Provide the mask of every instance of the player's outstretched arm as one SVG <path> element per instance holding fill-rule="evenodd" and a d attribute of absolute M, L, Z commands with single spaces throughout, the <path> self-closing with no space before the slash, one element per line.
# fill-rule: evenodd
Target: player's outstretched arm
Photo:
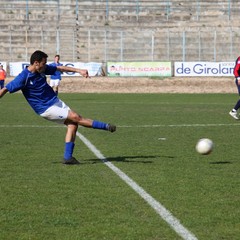
<path fill-rule="evenodd" d="M 86 69 L 80 69 L 72 67 L 64 66 L 57 66 L 57 70 L 61 71 L 62 72 L 75 72 L 80 74 L 84 77 L 88 78 L 89 77 L 88 70 Z"/>
<path fill-rule="evenodd" d="M 0 98 L 2 98 L 8 91 L 6 87 L 5 87 L 1 89 L 0 90 Z"/>

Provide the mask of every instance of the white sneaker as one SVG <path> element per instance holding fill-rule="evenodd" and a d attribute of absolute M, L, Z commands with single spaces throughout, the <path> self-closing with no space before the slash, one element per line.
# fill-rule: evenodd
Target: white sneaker
<path fill-rule="evenodd" d="M 230 111 L 229 113 L 234 119 L 239 120 L 238 113 L 236 112 Z"/>

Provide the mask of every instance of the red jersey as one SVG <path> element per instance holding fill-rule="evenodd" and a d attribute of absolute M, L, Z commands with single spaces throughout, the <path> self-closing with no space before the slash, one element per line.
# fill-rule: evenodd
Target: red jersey
<path fill-rule="evenodd" d="M 237 77 L 235 78 L 240 77 L 240 56 L 239 56 L 236 61 L 234 69 L 234 76 Z"/>
<path fill-rule="evenodd" d="M 6 76 L 6 71 L 4 69 L 0 69 L 0 80 L 5 80 Z"/>

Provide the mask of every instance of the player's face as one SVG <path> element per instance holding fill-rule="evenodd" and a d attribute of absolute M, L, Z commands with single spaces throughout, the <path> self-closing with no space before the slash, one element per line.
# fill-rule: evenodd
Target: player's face
<path fill-rule="evenodd" d="M 55 57 L 55 62 L 57 62 L 58 64 L 59 60 L 59 57 L 57 57 L 59 56 Z"/>
<path fill-rule="evenodd" d="M 47 60 L 46 58 L 43 58 L 41 62 L 36 62 L 36 66 L 35 64 L 36 67 L 36 71 L 40 73 L 43 73 L 45 71 Z"/>

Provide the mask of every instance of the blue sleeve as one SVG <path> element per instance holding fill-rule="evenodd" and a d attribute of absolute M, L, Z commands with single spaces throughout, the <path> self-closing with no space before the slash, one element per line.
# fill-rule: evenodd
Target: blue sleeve
<path fill-rule="evenodd" d="M 52 65 L 46 65 L 45 74 L 48 75 L 52 75 L 57 71 L 57 67 Z"/>
<path fill-rule="evenodd" d="M 56 66 L 56 65 L 53 61 L 53 63 L 48 64 L 48 66 Z"/>
<path fill-rule="evenodd" d="M 23 72 L 21 73 L 14 79 L 5 86 L 10 93 L 12 93 L 16 92 L 21 89 L 25 87 L 27 79 L 27 75 Z"/>

